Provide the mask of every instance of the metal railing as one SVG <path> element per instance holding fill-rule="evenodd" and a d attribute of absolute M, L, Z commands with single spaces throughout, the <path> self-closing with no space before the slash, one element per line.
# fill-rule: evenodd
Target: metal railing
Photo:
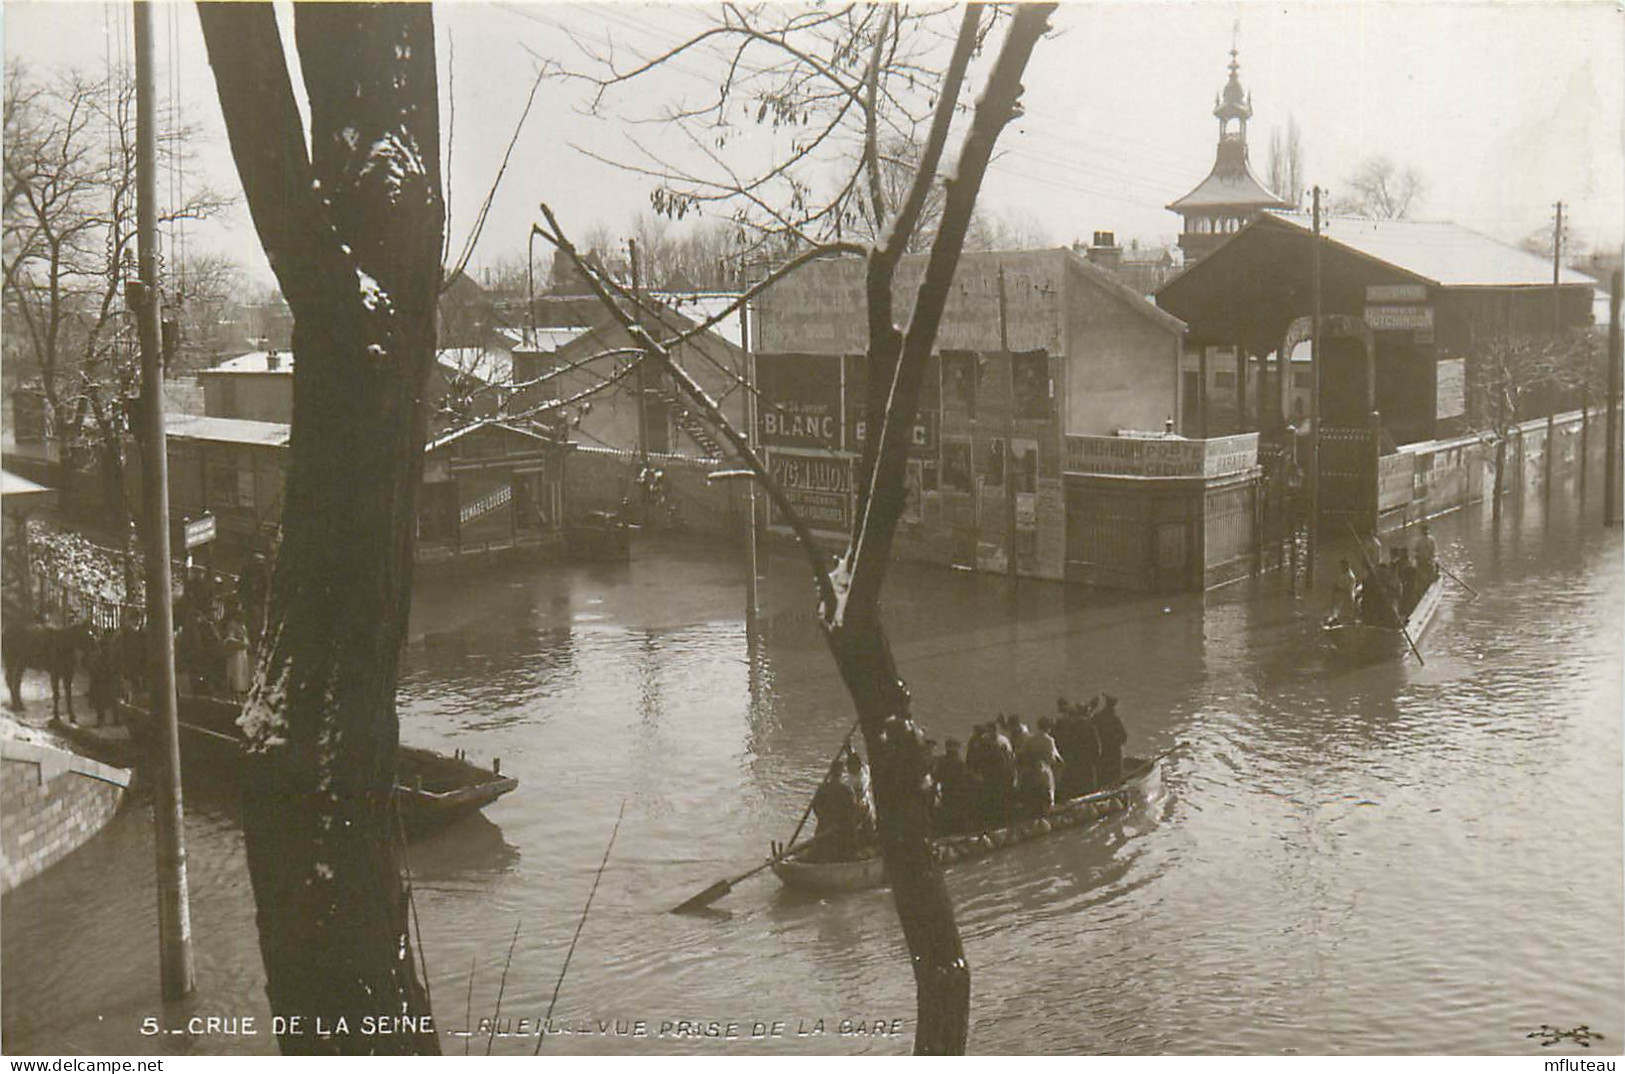
<path fill-rule="evenodd" d="M 145 606 L 113 600 L 91 592 L 85 587 L 50 570 L 40 570 L 35 579 L 35 612 L 41 618 L 52 618 L 60 622 L 86 622 L 99 631 L 118 631 L 125 627 L 140 628 L 145 622 Z"/>

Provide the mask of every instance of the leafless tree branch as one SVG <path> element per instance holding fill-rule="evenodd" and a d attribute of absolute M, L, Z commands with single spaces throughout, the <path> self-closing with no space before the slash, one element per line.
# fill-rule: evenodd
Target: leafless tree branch
<path fill-rule="evenodd" d="M 641 349 L 645 360 L 653 360 L 669 374 L 682 390 L 702 411 L 713 426 L 725 437 L 762 484 L 763 488 L 795 533 L 807 557 L 823 602 L 830 608 L 834 608 L 835 594 L 827 566 L 812 537 L 811 532 L 746 437 L 730 423 L 700 385 L 672 359 L 669 349 L 657 342 L 618 302 L 616 296 L 629 297 L 628 290 L 584 260 L 562 230 L 550 208 L 545 203 L 540 207 L 547 222 L 546 229 L 534 224 L 537 232 L 570 261 L 588 282 L 597 298 Z"/>

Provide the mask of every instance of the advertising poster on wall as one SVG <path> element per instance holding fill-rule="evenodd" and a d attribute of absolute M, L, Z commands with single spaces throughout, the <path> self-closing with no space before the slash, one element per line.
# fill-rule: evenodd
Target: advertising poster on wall
<path fill-rule="evenodd" d="M 843 449 L 842 393 L 841 389 L 842 363 L 839 357 L 811 355 L 776 354 L 757 356 L 756 377 L 759 396 L 757 433 L 761 444 L 772 447 L 820 448 L 833 451 Z"/>
<path fill-rule="evenodd" d="M 849 457 L 780 450 L 771 452 L 768 460 L 769 470 L 775 481 L 783 488 L 790 503 L 815 533 L 844 536 L 850 533 L 852 504 L 852 461 Z M 786 525 L 776 509 L 772 520 L 775 525 Z"/>

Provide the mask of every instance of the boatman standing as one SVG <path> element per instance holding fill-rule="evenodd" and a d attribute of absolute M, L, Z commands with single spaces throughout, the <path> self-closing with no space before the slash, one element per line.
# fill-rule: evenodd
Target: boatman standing
<path fill-rule="evenodd" d="M 858 810 L 851 788 L 843 777 L 841 760 L 837 758 L 814 795 L 812 807 L 817 820 L 817 827 L 814 838 L 818 843 L 818 859 L 825 861 L 846 861 L 856 857 Z"/>
<path fill-rule="evenodd" d="M 1380 568 L 1385 562 L 1382 544 L 1374 531 L 1365 536 L 1361 543 L 1365 558 L 1370 568 Z"/>
<path fill-rule="evenodd" d="M 1122 761 L 1122 751 L 1128 737 L 1125 726 L 1116 712 L 1116 698 L 1106 693 L 1102 705 L 1093 717 L 1094 730 L 1099 747 L 1097 774 L 1101 786 L 1110 786 L 1121 780 L 1123 774 Z"/>
<path fill-rule="evenodd" d="M 856 833 L 860 844 L 873 839 L 877 829 L 876 810 L 868 767 L 855 749 L 847 753 L 845 783 L 849 789 L 855 808 Z"/>
<path fill-rule="evenodd" d="M 1331 625 L 1349 624 L 1358 621 L 1356 595 L 1358 587 L 1358 580 L 1347 558 L 1340 558 L 1337 573 L 1332 580 L 1332 611 L 1329 621 Z"/>
<path fill-rule="evenodd" d="M 1436 543 L 1431 535 L 1429 525 L 1423 521 L 1413 552 L 1416 568 L 1420 576 L 1419 584 L 1425 589 L 1437 578 L 1436 551 Z"/>

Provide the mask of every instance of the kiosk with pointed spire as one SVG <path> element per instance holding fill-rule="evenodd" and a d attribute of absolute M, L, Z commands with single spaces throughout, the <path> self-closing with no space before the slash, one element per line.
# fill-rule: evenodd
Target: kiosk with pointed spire
<path fill-rule="evenodd" d="M 1294 207 L 1273 192 L 1250 169 L 1245 128 L 1253 113 L 1251 97 L 1243 88 L 1239 78 L 1238 51 L 1234 43 L 1230 52 L 1229 79 L 1215 101 L 1214 115 L 1219 121 L 1219 137 L 1215 163 L 1209 175 L 1189 193 L 1166 207 L 1182 215 L 1185 224 L 1179 242 L 1188 265 L 1206 255 L 1268 208 L 1290 209 Z"/>

